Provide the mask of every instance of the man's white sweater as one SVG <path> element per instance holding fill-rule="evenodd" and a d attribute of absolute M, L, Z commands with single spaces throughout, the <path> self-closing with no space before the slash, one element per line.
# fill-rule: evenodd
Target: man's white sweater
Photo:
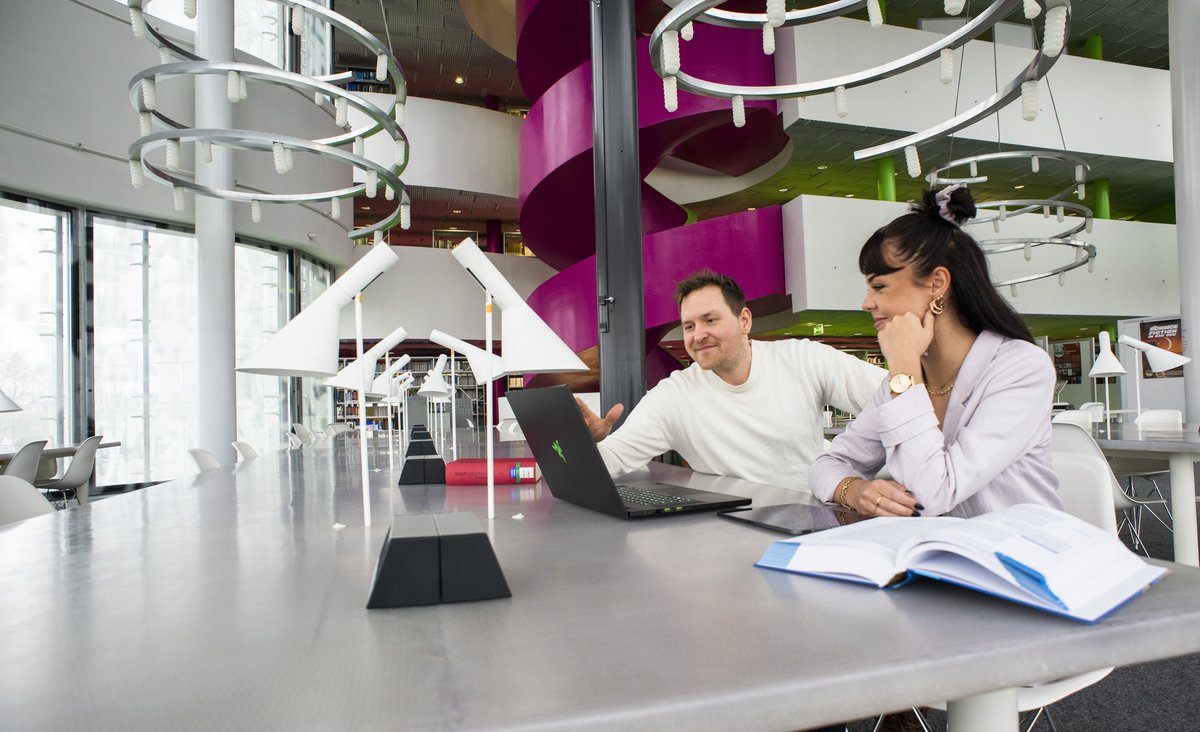
<path fill-rule="evenodd" d="M 628 416 L 623 426 L 597 445 L 611 474 L 617 475 L 642 468 L 652 458 L 669 450 L 676 450 L 696 472 L 730 476 L 781 487 L 807 491 L 809 465 L 823 449 L 823 406 L 828 404 L 856 414 L 869 404 L 886 371 L 821 343 L 804 340 L 752 341 L 751 373 L 744 384 L 734 386 L 695 364 L 676 372 L 651 389 Z"/>

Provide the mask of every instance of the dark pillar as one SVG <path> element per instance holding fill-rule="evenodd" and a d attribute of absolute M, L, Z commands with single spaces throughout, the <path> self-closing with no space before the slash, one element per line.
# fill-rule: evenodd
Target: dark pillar
<path fill-rule="evenodd" d="M 597 267 L 597 292 L 600 299 L 599 326 L 600 394 L 604 411 L 621 402 L 628 413 L 645 393 L 645 343 L 640 180 L 638 161 L 634 4 L 628 0 L 591 0 L 594 149 Z"/>
<path fill-rule="evenodd" d="M 485 221 L 486 229 L 486 251 L 490 253 L 505 254 L 501 221 L 497 219 L 489 219 Z"/>

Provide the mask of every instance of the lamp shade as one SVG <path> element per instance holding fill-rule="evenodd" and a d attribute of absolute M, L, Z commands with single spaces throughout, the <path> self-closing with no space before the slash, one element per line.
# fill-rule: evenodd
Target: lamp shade
<path fill-rule="evenodd" d="M 402 356 L 391 364 L 391 366 L 378 376 L 374 380 L 368 391 L 369 394 L 383 396 L 389 395 L 389 384 L 399 371 L 403 369 L 411 361 L 410 356 L 406 354 Z"/>
<path fill-rule="evenodd" d="M 0 412 L 22 411 L 22 408 L 18 405 L 6 394 L 0 389 Z"/>
<path fill-rule="evenodd" d="M 1124 375 L 1126 371 L 1112 351 L 1110 336 L 1107 331 L 1100 331 L 1098 335 L 1099 339 L 1100 351 L 1089 374 L 1089 378 L 1103 378 Z"/>
<path fill-rule="evenodd" d="M 338 374 L 337 366 L 340 332 L 340 310 L 399 259 L 386 243 L 381 242 L 372 247 L 371 251 L 351 267 L 306 308 L 290 321 L 261 348 L 237 368 L 238 372 L 286 376 L 319 377 Z"/>
<path fill-rule="evenodd" d="M 1145 356 L 1148 365 L 1151 371 L 1156 373 L 1163 372 L 1179 367 L 1189 362 L 1190 358 L 1144 342 L 1122 334 L 1118 339 L 1119 343 L 1126 345 L 1142 352 Z"/>
<path fill-rule="evenodd" d="M 485 384 L 489 377 L 495 379 L 506 375 L 501 358 L 438 330 L 432 330 L 429 339 L 433 342 L 462 354 L 466 357 L 477 384 Z"/>
<path fill-rule="evenodd" d="M 408 334 L 403 327 L 399 327 L 362 354 L 362 359 L 366 362 L 369 376 L 373 378 L 376 364 L 380 358 L 395 346 L 406 339 Z M 359 367 L 360 361 L 356 360 L 342 368 L 335 376 L 325 380 L 324 386 L 348 389 L 358 389 L 360 377 Z"/>
<path fill-rule="evenodd" d="M 577 356 L 527 304 L 471 239 L 467 238 L 452 250 L 453 256 L 490 294 L 501 311 L 501 330 L 503 371 L 508 374 L 588 371 L 588 367 Z"/>
<path fill-rule="evenodd" d="M 443 401 L 449 399 L 449 389 L 442 375 L 447 358 L 443 353 L 438 358 L 434 368 L 429 371 L 417 393 L 432 401 Z"/>

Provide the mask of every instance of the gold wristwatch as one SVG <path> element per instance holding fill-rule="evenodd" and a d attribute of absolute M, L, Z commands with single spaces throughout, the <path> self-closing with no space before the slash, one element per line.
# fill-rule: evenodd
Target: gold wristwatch
<path fill-rule="evenodd" d="M 910 374 L 902 373 L 896 373 L 889 378 L 888 383 L 889 389 L 892 395 L 899 395 L 903 393 L 913 386 L 915 382 L 913 378 Z"/>

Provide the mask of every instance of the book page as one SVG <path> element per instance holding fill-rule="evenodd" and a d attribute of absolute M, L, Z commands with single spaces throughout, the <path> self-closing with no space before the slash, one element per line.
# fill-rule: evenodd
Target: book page
<path fill-rule="evenodd" d="M 929 531 L 935 527 L 961 523 L 962 519 L 947 517 L 913 518 L 886 517 L 872 519 L 784 541 L 798 545 L 786 569 L 797 571 L 833 575 L 857 576 L 879 586 L 885 586 L 906 569 L 896 564 L 897 549 L 916 536 Z"/>
<path fill-rule="evenodd" d="M 1046 603 L 1072 611 L 1086 607 L 1090 616 L 1096 614 L 1094 605 L 1117 602 L 1139 591 L 1146 583 L 1146 564 L 1111 534 L 1071 515 L 1039 505 L 1022 504 L 972 518 L 955 526 L 932 532 L 904 546 L 900 559 L 911 569 L 918 570 L 927 565 L 932 570 L 942 552 L 958 554 L 988 570 L 1009 586 L 1022 588 L 1019 594 L 1032 593 L 1040 596 Z"/>

